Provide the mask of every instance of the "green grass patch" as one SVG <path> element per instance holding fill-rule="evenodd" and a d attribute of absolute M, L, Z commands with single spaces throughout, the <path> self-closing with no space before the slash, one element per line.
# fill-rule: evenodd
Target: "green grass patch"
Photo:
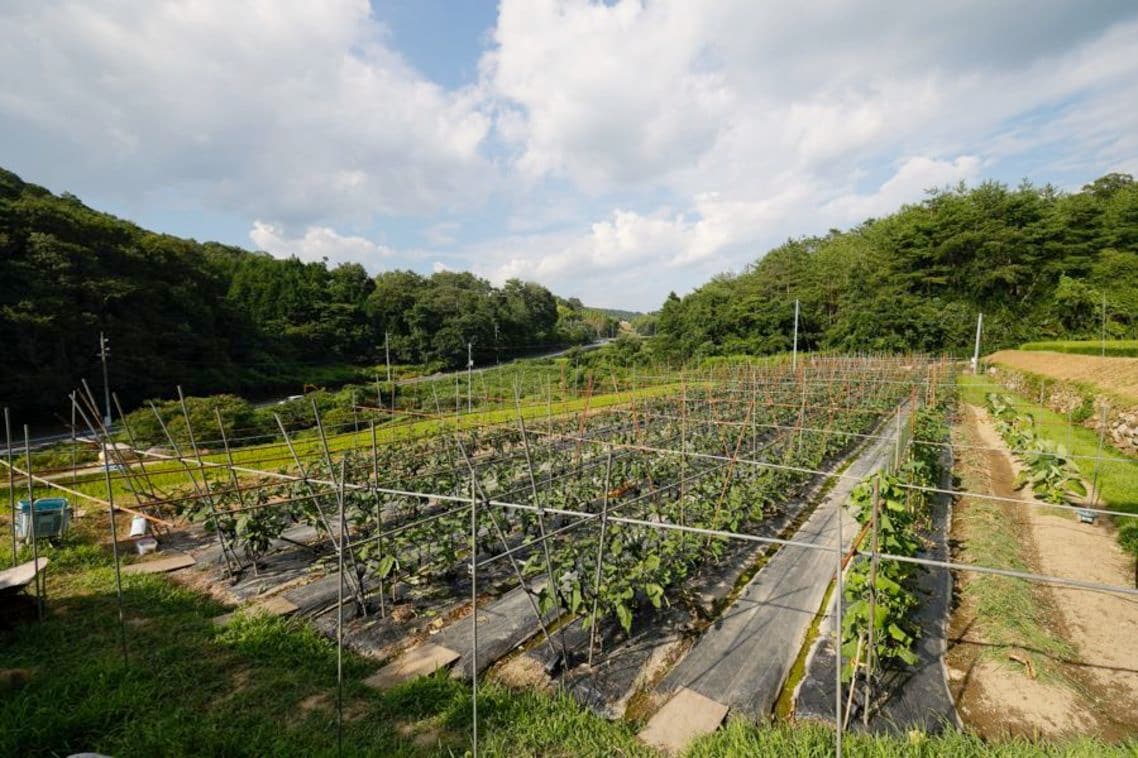
<path fill-rule="evenodd" d="M 1076 658 L 1074 648 L 1051 629 L 1054 612 L 1032 584 L 1024 580 L 988 574 L 970 574 L 962 591 L 989 647 L 984 648 L 982 655 L 1006 664 L 1008 650 L 1016 650 L 1029 657 L 1040 676 L 1055 683 L 1071 685 L 1060 669 L 1059 662 Z M 1031 571 L 1023 533 L 1029 527 L 1021 523 L 1008 505 L 983 498 L 964 498 L 954 511 L 953 518 L 964 537 L 960 559 L 967 563 L 1026 572 Z M 969 492 L 990 493 L 987 455 L 976 447 L 982 444 L 978 437 L 965 433 L 958 427 L 953 438 L 957 445 L 955 472 L 959 479 L 958 489 Z M 985 390 L 978 386 L 977 377 L 963 376 L 959 378 L 964 402 L 983 407 Z"/>
<path fill-rule="evenodd" d="M 1083 341 L 1047 341 L 1031 342 L 1020 345 L 1019 349 L 1027 351 L 1044 351 L 1099 356 L 1104 355 L 1108 357 L 1138 357 L 1138 340 L 1109 340 L 1105 342 L 1105 350 L 1103 342 L 1096 340 L 1085 340 Z"/>
<path fill-rule="evenodd" d="M 1134 755 L 1135 744 L 1112 746 L 1097 740 L 1086 738 L 1051 744 L 1018 739 L 997 743 L 987 743 L 974 736 L 950 730 L 942 735 L 932 736 L 917 732 L 903 737 L 877 737 L 860 734 L 845 734 L 843 741 L 843 755 L 853 758 L 890 758 L 911 757 L 928 758 L 978 756 L 997 758 L 1010 758 L 1022 756 L 1044 756 L 1084 758 Z M 790 726 L 757 726 L 743 719 L 734 718 L 722 729 L 697 741 L 686 754 L 692 758 L 720 758 L 724 756 L 790 756 L 821 758 L 834 754 L 834 734 L 830 727 L 813 723 Z"/>
<path fill-rule="evenodd" d="M 1068 423 L 1065 416 L 1038 405 L 1008 390 L 1000 390 L 1001 394 L 1012 398 L 1016 406 L 1033 415 L 1038 422 L 1040 435 L 1054 442 L 1061 443 L 1076 457 L 1075 462 L 1088 484 L 1093 481 L 1095 472 L 1095 458 L 1099 456 L 1098 433 L 1092 429 Z M 1102 458 L 1112 459 L 1099 462 L 1098 478 L 1102 497 L 1111 509 L 1138 514 L 1138 465 L 1135 458 L 1126 455 L 1107 443 L 1103 445 Z M 987 378 L 961 374 L 959 381 L 963 398 L 971 404 L 983 407 L 990 384 Z"/>
<path fill-rule="evenodd" d="M 982 626 L 985 641 L 996 647 L 985 648 L 984 655 L 1005 662 L 1007 650 L 1019 649 L 1029 656 L 1040 675 L 1055 681 L 1065 681 L 1055 662 L 1075 658 L 1075 652 L 1071 645 L 1052 632 L 1048 612 L 1032 585 L 1024 580 L 988 574 L 971 574 L 963 590 L 965 597 L 974 604 L 975 617 Z M 966 538 L 961 558 L 968 563 L 1020 571 L 1030 571 L 1020 537 L 1006 509 L 999 503 L 983 499 L 967 499 L 965 507 L 956 509 L 954 516 Z M 974 491 L 979 482 L 966 477 L 963 488 Z"/>

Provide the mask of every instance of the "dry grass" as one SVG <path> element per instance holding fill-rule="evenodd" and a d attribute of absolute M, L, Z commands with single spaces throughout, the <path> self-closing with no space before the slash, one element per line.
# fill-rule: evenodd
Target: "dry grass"
<path fill-rule="evenodd" d="M 1059 380 L 1089 384 L 1107 392 L 1138 404 L 1138 359 L 1121 357 L 1105 357 L 1037 351 L 1003 350 L 990 355 L 987 361 L 1014 369 L 1033 373 Z"/>

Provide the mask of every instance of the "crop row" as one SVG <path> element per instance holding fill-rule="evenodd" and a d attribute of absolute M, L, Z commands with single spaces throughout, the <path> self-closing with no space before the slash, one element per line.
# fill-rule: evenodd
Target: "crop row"
<path fill-rule="evenodd" d="M 699 384 L 674 395 L 646 399 L 584 419 L 570 417 L 541 420 L 525 431 L 507 426 L 444 434 L 398 446 L 348 452 L 325 473 L 357 484 L 378 482 L 381 488 L 470 498 L 472 483 L 479 497 L 596 514 L 607 506 L 613 513 L 716 530 L 744 531 L 758 524 L 813 476 L 797 469 L 815 470 L 849 450 L 859 433 L 869 432 L 910 390 L 917 375 L 869 366 L 859 375 L 847 374 L 841 383 L 780 381 Z M 522 510 L 481 508 L 477 536 L 481 555 L 513 550 L 528 575 L 551 574 L 537 600 L 542 606 L 585 615 L 589 624 L 611 618 L 627 631 L 642 608 L 662 605 L 695 569 L 722 556 L 726 540 L 613 522 L 603 531 L 597 519 L 577 524 Z M 445 498 L 390 496 L 368 488 L 345 491 L 347 519 L 362 573 L 371 583 L 420 582 L 452 576 L 469 560 L 470 510 Z M 254 564 L 289 524 L 305 520 L 323 531 L 320 498 L 297 499 L 307 492 L 303 481 L 255 491 L 262 507 L 239 509 L 239 492 L 218 492 L 223 534 Z M 733 457 L 753 457 L 787 468 L 733 463 Z M 816 434 L 775 427 L 813 427 L 834 431 Z M 543 546 L 537 540 L 541 532 L 558 533 Z M 210 523 L 208 513 L 199 506 L 195 516 Z"/>

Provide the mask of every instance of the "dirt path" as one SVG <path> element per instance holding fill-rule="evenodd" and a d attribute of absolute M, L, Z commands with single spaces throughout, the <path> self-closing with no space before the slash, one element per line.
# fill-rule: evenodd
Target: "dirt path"
<path fill-rule="evenodd" d="M 1032 586 L 1030 594 L 1037 606 L 1027 612 L 1040 619 L 1040 629 L 1029 629 L 1011 645 L 977 612 L 979 603 L 967 590 L 954 618 L 949 667 L 961 713 L 967 723 L 987 737 L 1015 734 L 1054 736 L 1077 732 L 1112 739 L 1138 733 L 1138 600 L 1130 597 L 1066 588 Z M 964 501 L 964 514 L 975 508 L 977 519 L 959 518 L 953 534 L 958 541 L 980 540 L 984 509 L 1004 520 L 998 527 L 1016 536 L 1018 553 L 1027 570 L 1074 579 L 1126 586 L 1132 583 L 1131 566 L 1115 540 L 1113 528 L 1102 523 L 1089 526 L 1053 509 Z M 1007 497 L 1028 499 L 1012 486 L 1018 467 L 982 409 L 968 407 L 961 430 L 966 442 L 995 449 L 964 454 L 963 487 Z M 1024 660 L 1040 661 L 1042 672 L 1027 669 Z M 973 579 L 964 577 L 965 588 Z"/>

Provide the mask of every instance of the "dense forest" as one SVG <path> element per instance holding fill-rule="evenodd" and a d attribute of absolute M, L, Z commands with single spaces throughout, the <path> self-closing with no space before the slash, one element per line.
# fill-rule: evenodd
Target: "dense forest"
<path fill-rule="evenodd" d="M 169 394 L 179 382 L 189 393 L 233 392 L 254 397 L 275 392 L 299 392 L 305 382 L 336 384 L 361 377 L 356 367 L 382 363 L 387 337 L 393 362 L 431 369 L 464 366 L 468 340 L 478 365 L 563 345 L 584 343 L 615 332 L 616 316 L 629 316 L 638 333 L 655 336 L 640 358 L 681 361 L 700 356 L 772 353 L 790 348 L 795 299 L 801 302 L 799 345 L 803 349 L 970 352 L 978 310 L 985 313 L 985 349 L 996 349 L 1035 339 L 1098 337 L 1105 303 L 1107 336 L 1138 337 L 1138 184 L 1128 175 L 1110 173 L 1072 194 L 1025 183 L 1014 189 L 995 182 L 932 191 L 924 201 L 842 232 L 786 241 L 739 274 L 722 274 L 683 298 L 671 294 L 656 314 L 602 312 L 556 296 L 540 285 L 512 280 L 497 288 L 470 273 L 388 271 L 371 278 L 359 264 L 310 263 L 159 234 L 87 207 L 70 194 L 58 196 L 0 169 L 0 338 L 5 346 L 0 401 L 31 417 L 65 410 L 67 393 L 84 377 L 99 382 L 98 334 L 111 336 L 111 383 L 128 402 Z"/>
<path fill-rule="evenodd" d="M 110 215 L 92 210 L 70 194 L 59 196 L 0 169 L 0 344 L 4 345 L 0 404 L 12 406 L 17 419 L 67 413 L 67 395 L 84 377 L 100 388 L 99 332 L 109 335 L 111 383 L 128 404 L 153 396 L 169 396 L 179 382 L 191 394 L 227 391 L 253 396 L 274 392 L 300 392 L 304 382 L 335 383 L 357 375 L 348 367 L 383 363 L 387 336 L 393 363 L 421 365 L 428 369 L 465 365 L 469 340 L 479 365 L 561 345 L 585 343 L 612 331 L 613 319 L 574 300 L 559 299 L 541 285 L 512 280 L 497 288 L 470 273 L 442 272 L 425 277 L 410 271 L 387 271 L 373 278 L 358 263 L 329 266 L 154 233 Z"/>
<path fill-rule="evenodd" d="M 1073 194 L 1025 183 L 1014 189 L 996 182 L 932 191 L 925 200 L 880 219 L 871 219 L 848 231 L 788 241 L 763 256 L 742 273 L 720 275 L 682 299 L 672 294 L 641 333 L 657 333 L 653 352 L 670 357 L 777 352 L 791 347 L 795 299 L 801 301 L 800 347 L 808 349 L 971 352 L 977 311 L 985 313 L 985 349 L 996 349 L 1035 339 L 1099 337 L 1105 301 L 1107 337 L 1135 337 L 1138 330 L 1138 186 L 1129 175 L 1110 173 Z"/>

